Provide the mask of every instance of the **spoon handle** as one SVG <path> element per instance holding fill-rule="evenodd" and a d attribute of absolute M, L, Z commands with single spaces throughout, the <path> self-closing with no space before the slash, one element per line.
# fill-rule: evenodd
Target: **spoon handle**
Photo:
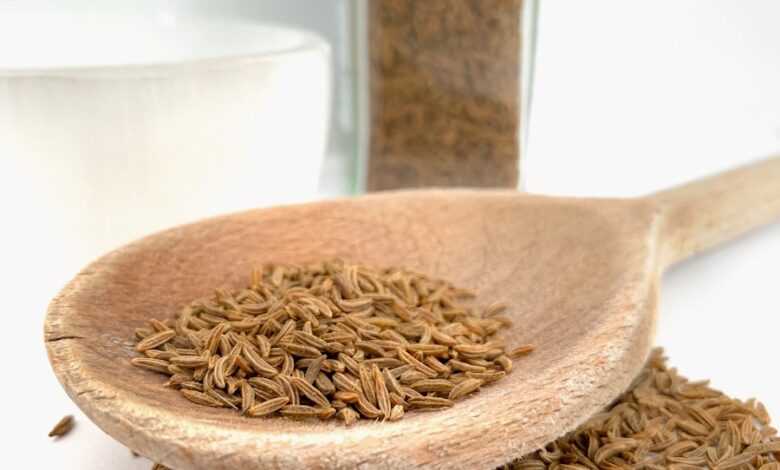
<path fill-rule="evenodd" d="M 663 246 L 662 261 L 666 267 L 714 246 L 735 238 L 750 230 L 780 219 L 780 156 L 771 158 L 681 186 L 660 192 L 650 196 L 660 204 L 663 214 L 661 235 Z"/>

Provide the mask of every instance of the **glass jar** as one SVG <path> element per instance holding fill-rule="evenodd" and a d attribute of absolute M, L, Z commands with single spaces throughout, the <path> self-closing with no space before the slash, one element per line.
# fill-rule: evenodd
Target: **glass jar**
<path fill-rule="evenodd" d="M 536 0 L 371 0 L 354 2 L 356 24 L 358 171 L 359 187 L 369 191 L 432 186 L 501 187 L 518 188 L 520 179 L 520 163 L 529 108 Z"/>

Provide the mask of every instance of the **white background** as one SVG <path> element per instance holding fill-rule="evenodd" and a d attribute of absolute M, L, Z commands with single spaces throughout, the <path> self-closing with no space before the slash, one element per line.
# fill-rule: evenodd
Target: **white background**
<path fill-rule="evenodd" d="M 536 82 L 528 154 L 524 164 L 526 190 L 539 193 L 586 196 L 636 196 L 780 151 L 780 1 L 604 1 L 552 0 L 541 5 Z M 52 243 L 46 219 L 4 218 L 0 235 L 0 284 L 4 288 L 3 313 L 6 326 L 0 352 L 5 359 L 0 396 L 4 412 L 0 433 L 2 468 L 115 469 L 147 469 L 148 461 L 130 458 L 129 453 L 84 418 L 65 395 L 48 367 L 41 332 L 46 303 L 78 266 L 61 266 L 42 246 Z M 776 332 L 780 326 L 780 301 L 776 291 L 780 274 L 780 226 L 776 225 L 674 268 L 665 278 L 657 343 L 666 347 L 672 362 L 691 378 L 711 378 L 716 386 L 737 397 L 759 396 L 776 416 L 780 411 L 780 380 L 775 370 Z M 7 172 L 4 208 L 22 209 L 37 188 L 13 186 L 14 156 L 1 155 L 0 169 Z M 76 413 L 78 424 L 71 437 L 51 444 L 45 433 L 63 414 Z M 312 12 L 298 8 L 309 26 L 329 31 L 334 25 L 312 21 L 331 17 L 312 10 L 329 8 L 325 2 L 310 3 Z M 329 194 L 343 190 L 344 180 L 332 179 L 322 184 Z"/>

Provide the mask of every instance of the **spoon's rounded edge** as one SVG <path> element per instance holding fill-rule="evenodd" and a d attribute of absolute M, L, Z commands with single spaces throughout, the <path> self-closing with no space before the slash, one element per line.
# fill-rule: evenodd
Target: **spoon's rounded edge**
<path fill-rule="evenodd" d="M 453 410 L 462 411 L 468 426 L 460 426 L 459 419 L 443 421 L 453 425 L 446 429 L 431 428 L 429 424 L 441 421 L 436 413 L 381 426 L 388 439 L 382 440 L 368 427 L 359 427 L 330 435 L 298 433 L 253 433 L 223 428 L 213 422 L 195 422 L 172 409 L 161 408 L 91 373 L 84 359 L 95 352 L 91 339 L 79 334 L 84 326 L 77 301 L 99 278 L 110 275 L 111 261 L 149 240 L 192 227 L 198 223 L 153 235 L 111 253 L 93 263 L 76 276 L 51 303 L 47 315 L 45 333 L 47 350 L 55 373 L 69 395 L 82 410 L 106 432 L 134 450 L 175 468 L 233 468 L 237 465 L 259 468 L 348 468 L 364 465 L 378 468 L 397 469 L 414 467 L 453 468 L 495 467 L 535 449 L 578 425 L 624 391 L 641 368 L 650 350 L 657 295 L 657 270 L 653 265 L 655 244 L 652 233 L 631 249 L 638 258 L 646 259 L 650 266 L 627 274 L 626 288 L 615 291 L 603 308 L 627 312 L 584 334 L 582 343 L 597 342 L 605 346 L 561 357 L 555 368 L 533 376 L 534 383 L 541 386 L 554 384 L 559 393 L 555 395 L 518 397 L 498 385 L 490 389 L 505 406 L 519 407 L 528 412 L 520 416 L 510 413 L 488 414 L 471 399 L 458 404 Z M 473 196 L 473 192 L 429 191 L 397 194 L 413 197 L 447 195 Z M 351 203 L 337 201 L 307 205 L 317 212 L 330 204 Z M 655 226 L 654 208 L 642 208 L 651 224 Z M 226 218 L 281 210 L 277 208 L 232 215 Z M 495 197 L 519 198 L 511 193 L 495 192 Z M 609 214 L 613 209 L 608 204 L 596 210 Z M 420 438 L 399 439 L 398 432 L 409 437 L 419 433 Z M 382 199 L 381 195 L 360 199 Z M 644 218 L 636 225 L 646 225 Z"/>

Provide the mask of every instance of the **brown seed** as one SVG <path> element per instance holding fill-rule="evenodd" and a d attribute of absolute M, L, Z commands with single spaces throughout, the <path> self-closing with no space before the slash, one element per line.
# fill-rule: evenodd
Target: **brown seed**
<path fill-rule="evenodd" d="M 392 375 L 396 378 L 400 378 L 404 373 L 414 369 L 414 367 L 407 364 L 394 368 L 389 371 L 391 375 Z"/>
<path fill-rule="evenodd" d="M 359 380 L 353 380 L 355 379 L 342 373 L 336 373 L 333 377 L 333 382 L 337 389 L 345 391 L 356 392 L 356 393 L 361 391 L 361 386 Z"/>
<path fill-rule="evenodd" d="M 252 377 L 247 380 L 252 386 L 269 394 L 276 396 L 287 396 L 284 387 L 277 381 L 264 377 Z"/>
<path fill-rule="evenodd" d="M 308 383 L 313 384 L 319 375 L 324 361 L 326 356 L 322 355 L 317 358 L 313 359 L 306 368 L 305 379 Z"/>
<path fill-rule="evenodd" d="M 448 399 L 436 397 L 413 397 L 408 400 L 409 404 L 414 408 L 419 409 L 436 409 L 450 407 L 454 405 L 454 402 Z"/>
<path fill-rule="evenodd" d="M 682 420 L 677 423 L 678 427 L 686 432 L 691 434 L 696 435 L 706 436 L 709 432 L 707 427 L 695 421 L 691 420 Z"/>
<path fill-rule="evenodd" d="M 734 469 L 749 463 L 755 458 L 755 454 L 751 454 L 743 453 L 721 461 L 718 464 L 716 468 L 719 470 L 727 470 Z"/>
<path fill-rule="evenodd" d="M 310 333 L 307 333 L 303 331 L 295 331 L 293 334 L 294 337 L 303 344 L 314 348 L 318 350 L 326 349 L 328 343 L 322 339 Z"/>
<path fill-rule="evenodd" d="M 403 395 L 397 394 L 392 392 L 389 394 L 390 400 L 392 405 L 400 405 L 404 407 L 404 408 L 408 408 L 409 406 L 408 402 L 403 398 Z"/>
<path fill-rule="evenodd" d="M 448 394 L 454 388 L 454 384 L 450 381 L 445 379 L 425 379 L 414 382 L 409 386 L 420 393 L 426 393 L 431 392 L 435 393 Z"/>
<path fill-rule="evenodd" d="M 432 369 L 437 372 L 437 374 L 447 377 L 452 371 L 450 367 L 444 364 L 435 357 L 433 356 L 428 356 L 424 359 L 424 363 Z"/>
<path fill-rule="evenodd" d="M 67 415 L 60 420 L 52 429 L 48 434 L 48 437 L 53 437 L 60 438 L 65 436 L 71 431 L 74 426 L 75 422 L 72 415 Z"/>
<path fill-rule="evenodd" d="M 369 366 L 375 365 L 381 369 L 389 369 L 397 367 L 403 365 L 404 363 L 398 359 L 386 357 L 380 358 L 374 358 L 365 360 L 364 363 Z"/>
<path fill-rule="evenodd" d="M 230 397 L 226 395 L 223 391 L 210 388 L 204 388 L 204 393 L 214 399 L 235 410 L 239 410 L 237 404 L 240 404 L 240 400 L 238 400 L 234 397 Z"/>
<path fill-rule="evenodd" d="M 338 391 L 334 393 L 333 399 L 341 401 L 345 403 L 355 403 L 358 401 L 360 394 L 355 392 L 342 391 Z"/>
<path fill-rule="evenodd" d="M 388 418 L 389 421 L 395 421 L 399 420 L 403 417 L 404 413 L 404 407 L 399 404 L 400 405 L 397 405 L 393 406 Z"/>
<path fill-rule="evenodd" d="M 480 344 L 457 344 L 452 347 L 461 357 L 468 358 L 482 358 L 486 357 L 491 349 L 488 345 Z"/>
<path fill-rule="evenodd" d="M 283 358 L 282 366 L 280 372 L 278 372 L 282 375 L 292 375 L 294 370 L 294 361 L 293 356 L 289 354 L 285 354 Z"/>
<path fill-rule="evenodd" d="M 526 355 L 534 351 L 535 347 L 531 345 L 524 345 L 516 348 L 510 351 L 507 355 L 511 358 L 518 358 Z"/>
<path fill-rule="evenodd" d="M 355 406 L 360 413 L 365 417 L 371 419 L 378 418 L 382 416 L 382 411 L 380 410 L 370 402 L 366 398 L 363 394 L 359 394 L 358 400 L 355 404 Z"/>
<path fill-rule="evenodd" d="M 760 470 L 780 470 L 780 463 L 775 462 L 771 462 L 763 465 L 758 469 Z"/>
<path fill-rule="evenodd" d="M 321 408 L 304 405 L 284 405 L 280 410 L 280 414 L 293 418 L 299 418 L 318 417 L 326 411 Z"/>
<path fill-rule="evenodd" d="M 320 356 L 322 352 L 317 349 L 312 347 L 293 343 L 284 342 L 279 344 L 284 350 L 290 354 L 301 357 L 310 358 L 316 358 Z"/>
<path fill-rule="evenodd" d="M 147 328 L 136 328 L 134 332 L 135 333 L 135 337 L 139 340 L 141 340 L 145 338 L 154 333 L 155 332 L 151 329 Z"/>
<path fill-rule="evenodd" d="M 512 369 L 513 364 L 511 359 L 507 356 L 505 355 L 501 355 L 495 359 L 496 364 L 497 364 L 507 373 L 509 373 Z"/>
<path fill-rule="evenodd" d="M 274 379 L 282 388 L 284 391 L 284 395 L 288 397 L 290 405 L 300 405 L 300 400 L 299 395 L 297 389 L 291 384 L 290 377 L 282 375 L 277 375 Z"/>
<path fill-rule="evenodd" d="M 173 374 L 165 384 L 165 386 L 170 387 L 176 387 L 183 383 L 185 383 L 191 380 L 191 376 L 184 374 Z"/>
<path fill-rule="evenodd" d="M 340 362 L 344 364 L 347 370 L 351 373 L 356 376 L 360 376 L 360 367 L 355 359 L 344 353 L 339 353 L 338 357 Z"/>
<path fill-rule="evenodd" d="M 331 418 L 337 413 L 337 409 L 334 407 L 330 406 L 325 408 L 321 408 L 320 414 L 318 415 L 319 419 L 323 420 L 327 420 Z"/>
<path fill-rule="evenodd" d="M 247 382 L 243 381 L 240 388 L 241 390 L 241 399 L 242 397 L 241 407 L 242 413 L 246 414 L 250 408 L 252 408 L 255 404 L 255 392 L 251 385 Z"/>
<path fill-rule="evenodd" d="M 172 330 L 164 330 L 147 336 L 136 344 L 136 351 L 142 352 L 150 349 L 154 349 L 168 342 L 176 336 L 176 332 Z"/>
<path fill-rule="evenodd" d="M 431 336 L 433 340 L 440 344 L 448 346 L 452 346 L 457 344 L 457 340 L 450 336 L 442 332 L 437 329 L 433 329 L 431 332 Z"/>
<path fill-rule="evenodd" d="M 346 408 L 341 409 L 337 414 L 343 421 L 345 425 L 349 426 L 356 422 L 359 418 L 359 414 L 349 407 L 344 407 Z"/>
<path fill-rule="evenodd" d="M 445 345 L 413 343 L 405 345 L 405 348 L 409 351 L 416 352 L 420 352 L 425 354 L 436 355 L 447 355 L 449 351 L 449 347 Z"/>
<path fill-rule="evenodd" d="M 185 368 L 194 369 L 205 367 L 209 365 L 209 359 L 203 356 L 177 356 L 172 358 L 170 362 L 175 365 Z"/>
<path fill-rule="evenodd" d="M 376 392 L 373 379 L 369 367 L 361 366 L 359 370 L 360 372 L 360 384 L 364 395 L 371 404 L 376 405 L 377 403 L 377 399 Z"/>
<path fill-rule="evenodd" d="M 376 345 L 370 341 L 359 341 L 355 342 L 355 347 L 356 347 L 364 351 L 364 352 L 372 357 L 382 357 L 385 355 L 385 351 L 380 346 Z"/>
<path fill-rule="evenodd" d="M 257 417 L 266 416 L 279 410 L 289 402 L 289 398 L 285 396 L 272 399 L 255 405 L 246 411 L 246 415 L 252 417 Z"/>
<path fill-rule="evenodd" d="M 256 335 L 256 341 L 260 354 L 262 358 L 266 358 L 269 356 L 272 345 L 267 337 L 263 335 Z"/>
<path fill-rule="evenodd" d="M 227 327 L 226 323 L 222 322 L 217 324 L 211 331 L 206 341 L 206 350 L 212 355 L 216 353 L 222 336 Z"/>
<path fill-rule="evenodd" d="M 456 371 L 471 372 L 485 372 L 487 369 L 483 366 L 479 366 L 475 365 L 465 362 L 453 359 L 446 364 L 451 368 Z"/>
<path fill-rule="evenodd" d="M 436 377 L 437 375 L 436 371 L 427 366 L 414 357 L 402 348 L 398 348 L 397 352 L 399 359 L 408 364 L 412 366 L 417 370 L 426 376 L 430 378 Z"/>
<path fill-rule="evenodd" d="M 407 385 L 423 380 L 427 379 L 429 377 L 417 370 L 410 370 L 405 372 L 401 375 L 399 379 L 400 383 Z"/>
<path fill-rule="evenodd" d="M 346 403 L 339 400 L 332 400 L 330 405 L 338 411 L 348 406 L 347 405 Z"/>
<path fill-rule="evenodd" d="M 476 378 L 481 380 L 485 383 L 489 383 L 497 381 L 505 377 L 506 373 L 502 371 L 488 371 L 484 372 L 466 372 L 466 376 L 472 378 Z"/>
<path fill-rule="evenodd" d="M 202 405 L 213 407 L 223 407 L 225 404 L 221 401 L 205 393 L 200 392 L 192 390 L 183 389 L 179 391 L 183 396 L 192 402 L 197 404 Z"/>
<path fill-rule="evenodd" d="M 336 390 L 334 383 L 330 380 L 326 374 L 320 372 L 315 380 L 314 385 L 325 395 L 329 395 L 333 394 Z"/>
<path fill-rule="evenodd" d="M 237 390 L 239 390 L 243 381 L 235 377 L 228 377 L 227 380 L 227 394 L 230 395 L 234 395 Z"/>
<path fill-rule="evenodd" d="M 337 360 L 330 359 L 326 359 L 322 365 L 322 371 L 330 373 L 341 372 L 345 372 L 346 368 L 343 363 Z"/>
<path fill-rule="evenodd" d="M 270 344 L 273 346 L 277 345 L 280 341 L 288 335 L 292 333 L 295 328 L 296 324 L 295 320 L 289 319 L 281 327 L 273 337 L 269 339 Z"/>
<path fill-rule="evenodd" d="M 404 394 L 399 383 L 393 375 L 390 370 L 384 368 L 383 372 L 384 380 L 387 388 L 390 393 L 394 393 L 400 396 Z"/>
<path fill-rule="evenodd" d="M 376 365 L 372 365 L 371 373 L 378 407 L 385 417 L 385 418 L 389 418 L 391 413 L 391 404 L 388 391 L 386 385 L 383 374 Z"/>
<path fill-rule="evenodd" d="M 305 380 L 297 377 L 291 377 L 289 380 L 292 385 L 302 394 L 317 405 L 324 408 L 329 406 L 330 402 L 322 393 L 311 384 Z"/>
<path fill-rule="evenodd" d="M 504 312 L 508 307 L 507 303 L 501 302 L 494 302 L 486 308 L 484 312 L 483 317 L 491 317 L 497 314 Z"/>
<path fill-rule="evenodd" d="M 264 377 L 273 377 L 280 372 L 275 367 L 270 364 L 249 346 L 245 345 L 243 348 L 243 358 L 245 358 L 247 363 L 255 372 Z"/>
<path fill-rule="evenodd" d="M 771 453 L 776 453 L 780 452 L 780 440 L 778 440 L 771 442 L 754 444 L 750 446 L 743 451 L 746 453 L 758 454 Z"/>
<path fill-rule="evenodd" d="M 451 400 L 457 400 L 469 394 L 474 392 L 480 388 L 483 384 L 482 380 L 478 379 L 471 378 L 463 381 L 454 386 L 449 392 L 448 398 Z"/>
<path fill-rule="evenodd" d="M 594 454 L 594 461 L 597 465 L 605 462 L 609 458 L 622 452 L 628 451 L 634 448 L 639 444 L 635 439 L 622 439 L 619 441 L 610 443 L 603 446 Z"/>
<path fill-rule="evenodd" d="M 164 351 L 153 349 L 144 351 L 144 353 L 147 357 L 155 359 L 160 359 L 168 361 L 169 360 L 177 355 L 174 351 Z"/>
<path fill-rule="evenodd" d="M 161 359 L 155 359 L 144 357 L 137 357 L 131 359 L 131 363 L 135 366 L 154 371 L 166 374 L 170 374 L 169 367 L 169 362 Z"/>
<path fill-rule="evenodd" d="M 228 356 L 222 356 L 216 363 L 214 369 L 214 383 L 218 388 L 223 389 L 226 387 L 226 378 L 225 373 L 226 363 L 228 359 Z"/>

